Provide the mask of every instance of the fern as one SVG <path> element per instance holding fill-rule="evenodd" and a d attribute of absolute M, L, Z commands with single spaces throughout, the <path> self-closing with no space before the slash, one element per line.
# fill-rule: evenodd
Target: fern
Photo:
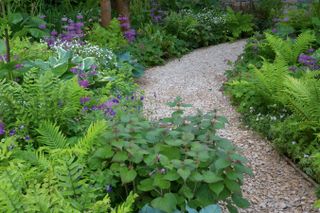
<path fill-rule="evenodd" d="M 67 145 L 67 140 L 65 136 L 60 132 L 59 127 L 58 127 L 50 122 L 46 121 L 47 122 L 43 122 L 37 130 L 40 135 L 37 141 L 41 144 L 48 146 L 51 149 L 65 148 Z"/>
<path fill-rule="evenodd" d="M 286 81 L 284 82 L 285 88 L 283 91 L 285 97 L 284 102 L 291 110 L 295 112 L 296 116 L 300 117 L 301 121 L 306 121 L 310 126 L 315 127 L 320 127 L 320 109 L 318 104 L 320 101 L 320 85 L 319 80 L 312 78 L 308 77 L 301 79 L 296 79 L 291 77 L 287 77 Z"/>
<path fill-rule="evenodd" d="M 273 63 L 271 63 L 264 61 L 263 66 L 259 69 L 256 68 L 253 75 L 253 80 L 255 87 L 255 88 L 264 98 L 270 102 L 279 102 L 280 96 L 281 96 L 279 92 L 282 90 L 283 86 L 283 82 L 286 77 L 289 73 L 287 65 L 285 61 L 279 58 Z"/>
<path fill-rule="evenodd" d="M 137 198 L 137 195 L 136 195 L 131 192 L 124 203 L 120 204 L 117 208 L 112 210 L 111 213 L 129 213 L 133 212 L 133 208 L 132 208 L 136 198 Z"/>
<path fill-rule="evenodd" d="M 293 41 L 288 38 L 284 40 L 277 36 L 272 34 L 266 33 L 266 39 L 278 58 L 285 61 L 290 65 L 298 63 L 297 62 L 298 56 L 304 51 L 308 49 L 309 45 L 316 40 L 315 35 L 309 31 L 305 31 L 298 36 L 295 41 Z"/>
<path fill-rule="evenodd" d="M 94 144 L 99 137 L 106 131 L 107 125 L 105 120 L 100 120 L 93 123 L 89 126 L 89 127 L 85 136 L 81 139 L 78 142 L 73 149 L 78 151 L 82 153 L 83 154 L 87 154 L 91 149 Z"/>
<path fill-rule="evenodd" d="M 80 98 L 90 95 L 90 93 L 78 85 L 77 79 L 76 77 L 65 81 L 58 79 L 53 73 L 49 71 L 42 73 L 35 69 L 32 69 L 26 73 L 22 85 L 20 85 L 14 82 L 0 81 L 0 117 L 5 123 L 9 123 L 13 125 L 23 124 L 28 129 L 38 129 L 40 124 L 42 124 L 44 120 L 53 123 L 58 123 L 61 129 L 68 131 L 74 118 L 80 115 L 82 107 L 80 102 Z M 60 147 L 67 143 L 60 137 L 56 148 Z M 54 144 L 47 141 L 49 146 Z M 34 131 L 30 134 L 36 134 Z"/>
<path fill-rule="evenodd" d="M 253 23 L 253 16 L 248 14 L 243 14 L 240 12 L 236 12 L 234 11 L 230 8 L 228 8 L 227 11 L 227 23 L 228 27 L 231 32 L 233 40 L 234 39 L 236 39 L 240 37 L 242 33 L 252 33 L 254 24 Z"/>

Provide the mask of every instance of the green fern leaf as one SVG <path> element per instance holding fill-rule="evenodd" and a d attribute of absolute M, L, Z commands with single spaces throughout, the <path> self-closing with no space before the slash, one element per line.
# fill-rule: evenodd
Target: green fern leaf
<path fill-rule="evenodd" d="M 37 130 L 37 131 L 40 135 L 37 140 L 41 145 L 45 145 L 52 149 L 54 149 L 65 148 L 67 145 L 67 140 L 65 136 L 61 133 L 58 126 L 48 121 L 44 121 L 46 122 L 43 122 Z"/>

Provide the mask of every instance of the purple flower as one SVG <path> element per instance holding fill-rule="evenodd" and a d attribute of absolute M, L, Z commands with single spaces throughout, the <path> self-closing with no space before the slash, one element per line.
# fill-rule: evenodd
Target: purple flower
<path fill-rule="evenodd" d="M 124 16 L 119 16 L 118 19 L 120 22 L 124 21 L 128 21 L 128 17 Z"/>
<path fill-rule="evenodd" d="M 0 135 L 4 135 L 5 133 L 5 124 L 2 122 L 0 122 Z"/>
<path fill-rule="evenodd" d="M 25 140 L 28 141 L 31 139 L 29 135 L 27 135 L 26 137 L 25 135 Z"/>
<path fill-rule="evenodd" d="M 83 19 L 83 16 L 80 14 L 79 14 L 75 17 L 78 19 Z"/>
<path fill-rule="evenodd" d="M 307 50 L 307 53 L 312 53 L 316 50 L 312 48 L 311 48 Z"/>
<path fill-rule="evenodd" d="M 277 31 L 276 27 L 275 29 L 274 27 L 272 30 L 273 33 L 276 33 Z"/>
<path fill-rule="evenodd" d="M 89 81 L 87 80 L 79 80 L 79 85 L 84 88 L 88 88 L 89 86 Z"/>
<path fill-rule="evenodd" d="M 70 70 L 72 73 L 77 74 L 78 72 L 78 68 L 76 67 L 72 67 Z"/>
<path fill-rule="evenodd" d="M 289 20 L 288 16 L 287 18 L 286 16 L 283 20 L 283 22 L 288 22 Z"/>
<path fill-rule="evenodd" d="M 58 32 L 54 30 L 51 32 L 51 36 L 57 36 L 58 34 Z"/>
<path fill-rule="evenodd" d="M 46 18 L 46 16 L 44 15 L 40 15 L 39 18 L 42 19 Z"/>
<path fill-rule="evenodd" d="M 14 129 L 13 129 L 9 131 L 9 135 L 12 136 L 14 136 L 16 134 L 16 130 Z"/>
<path fill-rule="evenodd" d="M 144 96 L 141 96 L 140 99 L 142 102 L 144 100 Z"/>
<path fill-rule="evenodd" d="M 318 63 L 317 59 L 313 57 L 302 53 L 302 54 L 299 55 L 298 61 L 299 63 L 304 65 L 308 67 L 313 70 L 319 69 L 319 65 L 316 63 Z"/>
<path fill-rule="evenodd" d="M 91 69 L 94 70 L 98 69 L 97 68 L 97 65 L 93 65 L 95 64 L 91 65 Z"/>
<path fill-rule="evenodd" d="M 125 32 L 124 33 L 125 38 L 130 42 L 134 41 L 135 40 L 136 32 L 134 29 L 131 29 Z"/>
<path fill-rule="evenodd" d="M 15 70 L 16 68 L 17 70 L 23 68 L 23 64 L 16 64 L 15 66 Z"/>
<path fill-rule="evenodd" d="M 80 102 L 83 106 L 87 101 L 88 103 L 90 101 L 90 97 L 84 97 L 80 98 Z"/>
<path fill-rule="evenodd" d="M 46 29 L 46 25 L 44 24 L 40 24 L 38 27 L 41 29 Z"/>
<path fill-rule="evenodd" d="M 113 101 L 111 102 L 118 104 L 119 102 L 119 100 L 115 98 L 111 100 Z"/>
<path fill-rule="evenodd" d="M 105 188 L 105 189 L 107 193 L 111 193 L 112 191 L 112 186 L 111 185 L 107 185 Z"/>

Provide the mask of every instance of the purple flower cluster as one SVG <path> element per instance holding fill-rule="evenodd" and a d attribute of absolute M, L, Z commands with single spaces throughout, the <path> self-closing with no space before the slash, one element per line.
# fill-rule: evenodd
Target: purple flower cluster
<path fill-rule="evenodd" d="M 150 14 L 151 18 L 151 20 L 155 23 L 160 23 L 164 16 L 164 12 L 160 9 L 160 6 L 157 0 L 151 0 L 150 4 L 151 4 Z"/>
<path fill-rule="evenodd" d="M 101 111 L 108 117 L 113 117 L 117 114 L 116 113 L 113 108 L 115 106 L 119 104 L 120 103 L 119 99 L 115 98 L 112 99 L 107 101 L 97 106 L 95 105 L 89 108 L 90 107 L 85 106 L 83 107 L 83 111 L 89 111 L 87 110 L 97 111 L 97 110 Z M 83 105 L 85 105 L 91 99 L 88 97 L 84 97 L 80 99 L 80 103 Z"/>
<path fill-rule="evenodd" d="M 59 40 L 62 42 L 70 42 L 74 40 L 75 39 L 80 39 L 80 40 L 84 37 L 83 26 L 84 28 L 84 23 L 82 22 L 83 16 L 80 14 L 76 16 L 77 20 L 75 21 L 66 17 L 64 17 L 61 19 L 64 31 L 60 34 L 55 30 L 51 31 L 51 36 L 45 39 L 49 47 L 53 46 L 56 41 Z"/>
<path fill-rule="evenodd" d="M 86 72 L 77 67 L 72 67 L 70 70 L 72 73 L 77 75 L 78 77 L 78 81 L 80 86 L 84 88 L 88 88 L 90 84 L 88 78 L 91 77 L 96 76 L 97 74 L 97 70 L 96 72 L 97 66 L 92 64 L 91 69 L 89 72 Z"/>
<path fill-rule="evenodd" d="M 120 21 L 120 25 L 125 38 L 130 42 L 134 41 L 136 37 L 136 31 L 132 28 L 130 27 L 130 23 L 128 17 L 124 16 L 119 16 L 118 19 Z"/>
<path fill-rule="evenodd" d="M 304 65 L 308 67 L 312 70 L 315 70 L 320 68 L 320 65 L 319 67 L 317 59 L 313 57 L 302 53 L 299 57 L 298 60 L 299 63 Z"/>
<path fill-rule="evenodd" d="M 0 122 L 0 135 L 4 135 L 5 133 L 5 124 L 2 122 Z"/>

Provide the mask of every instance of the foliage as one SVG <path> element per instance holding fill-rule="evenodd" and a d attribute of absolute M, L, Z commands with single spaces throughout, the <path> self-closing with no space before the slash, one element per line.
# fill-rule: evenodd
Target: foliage
<path fill-rule="evenodd" d="M 164 63 L 164 60 L 173 57 L 179 56 L 187 51 L 186 44 L 184 41 L 180 40 L 175 36 L 168 34 L 163 30 L 159 27 L 150 25 L 146 25 L 142 33 L 142 37 L 137 39 L 137 40 L 129 49 L 131 52 L 140 63 L 145 66 L 149 66 L 156 65 Z"/>
<path fill-rule="evenodd" d="M 184 9 L 201 10 L 201 9 L 210 7 L 219 6 L 219 4 L 218 0 L 174 0 L 172 1 L 160 0 L 160 4 L 161 4 L 163 8 L 170 10 L 177 11 Z"/>
<path fill-rule="evenodd" d="M 308 31 L 306 31 L 302 33 L 293 41 L 290 39 L 284 40 L 276 36 L 270 34 L 266 34 L 266 39 L 278 58 L 285 61 L 290 65 L 296 64 L 297 62 L 298 56 L 303 52 L 309 48 L 310 44 L 316 40 L 316 39 L 313 33 Z"/>
<path fill-rule="evenodd" d="M 243 14 L 240 12 L 236 12 L 234 11 L 230 8 L 228 8 L 227 11 L 226 20 L 226 24 L 228 28 L 228 30 L 232 37 L 231 39 L 236 39 L 240 37 L 242 33 L 247 33 L 245 34 L 249 35 L 253 32 L 253 28 L 254 24 L 253 23 L 253 19 L 252 15 L 247 14 Z"/>
<path fill-rule="evenodd" d="M 272 26 L 274 18 L 278 17 L 282 12 L 284 4 L 283 1 L 279 0 L 258 0 L 260 1 L 256 1 L 254 7 L 251 12 L 253 14 L 256 24 L 257 25 L 259 29 L 265 29 Z"/>
<path fill-rule="evenodd" d="M 198 114 L 194 116 L 182 117 L 183 111 L 178 108 L 171 117 L 161 121 L 161 126 L 142 120 L 137 117 L 124 114 L 111 125 L 111 129 L 105 134 L 106 140 L 96 145 L 97 147 L 89 161 L 89 168 L 103 173 L 105 178 L 105 184 L 117 189 L 113 196 L 119 196 L 127 191 L 133 190 L 143 198 L 140 207 L 149 201 L 153 207 L 158 208 L 165 212 L 172 212 L 177 208 L 185 209 L 185 199 L 192 208 L 204 207 L 220 200 L 226 200 L 230 206 L 235 205 L 245 207 L 249 204 L 242 197 L 240 189 L 244 173 L 251 173 L 249 169 L 243 165 L 246 160 L 236 153 L 230 142 L 215 135 L 215 130 L 223 127 L 225 120 L 212 114 Z M 180 107 L 185 106 L 178 99 L 170 105 Z M 107 170 L 99 169 L 102 164 Z M 173 128 L 168 131 L 168 127 Z"/>
<path fill-rule="evenodd" d="M 26 73 L 22 85 L 17 84 L 19 83 L 2 80 L 0 84 L 1 91 L 0 105 L 1 111 L 0 116 L 5 123 L 15 132 L 23 125 L 23 135 L 19 136 L 24 144 L 31 138 L 26 139 L 25 137 L 29 135 L 31 136 L 35 134 L 34 132 L 27 132 L 29 127 L 33 130 L 38 127 L 43 121 L 48 120 L 52 122 L 56 122 L 68 132 L 69 127 L 73 120 L 79 116 L 82 106 L 79 101 L 81 97 L 86 97 L 89 93 L 79 86 L 77 79 L 74 78 L 66 81 L 60 81 L 55 74 L 49 71 L 42 74 L 35 69 L 32 69 Z"/>
<path fill-rule="evenodd" d="M 106 47 L 110 48 L 111 50 L 116 51 L 120 50 L 126 46 L 127 42 L 124 38 L 121 30 L 119 21 L 117 19 L 113 19 L 110 23 L 108 27 L 106 28 L 101 27 L 98 23 L 94 24 L 92 30 L 91 28 L 91 32 L 87 35 L 87 40 L 91 43 L 99 46 Z"/>

